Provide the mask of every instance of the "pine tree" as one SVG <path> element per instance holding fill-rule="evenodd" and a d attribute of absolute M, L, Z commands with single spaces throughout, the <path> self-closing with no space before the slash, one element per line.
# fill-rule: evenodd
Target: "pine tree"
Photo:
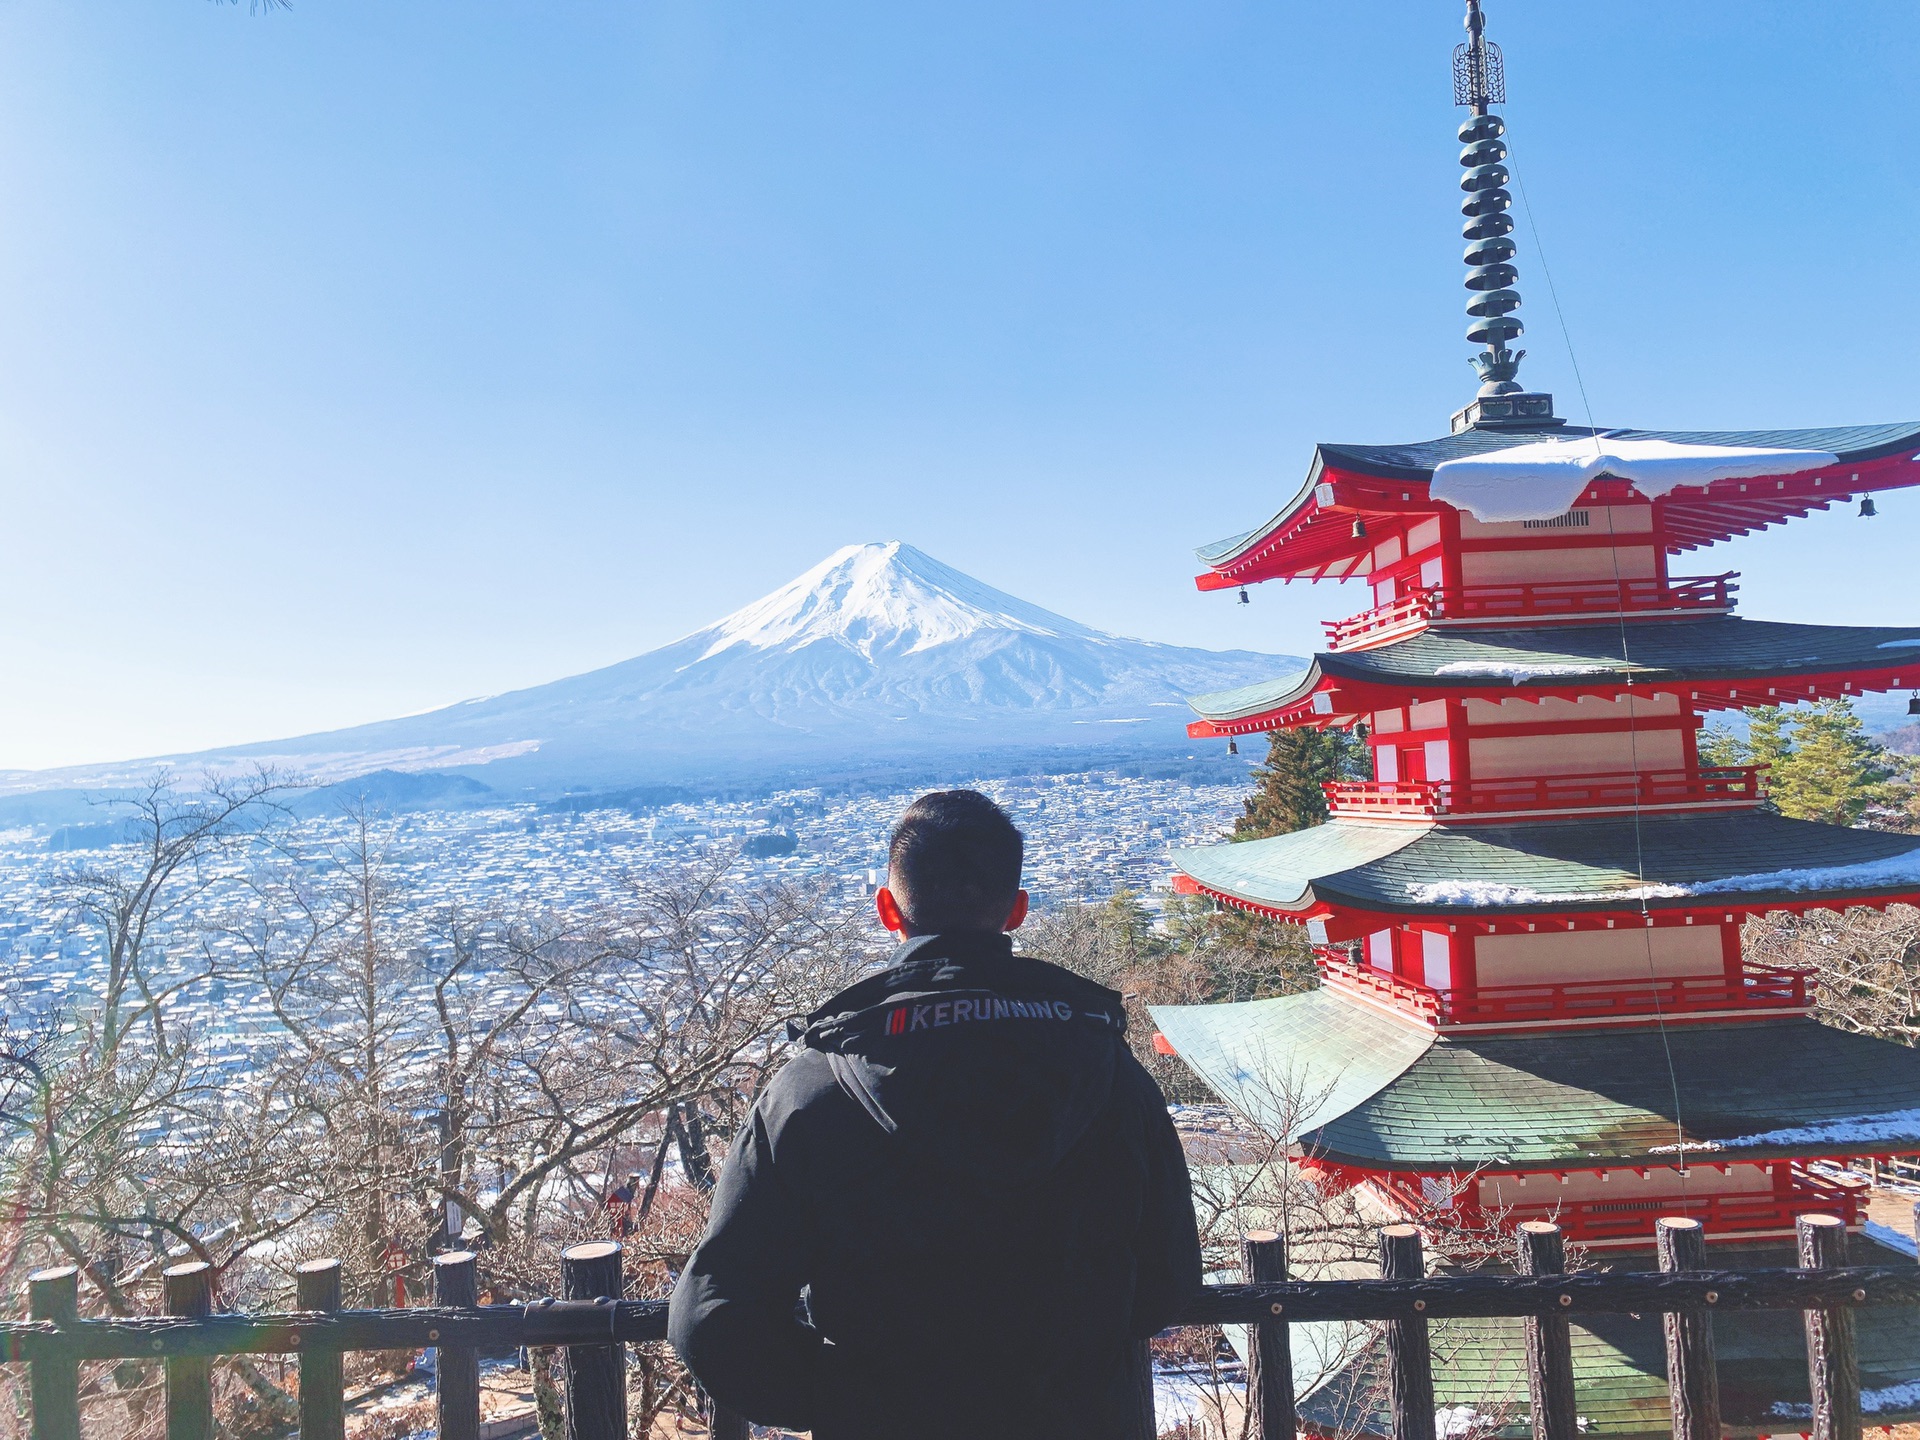
<path fill-rule="evenodd" d="M 1302 728 L 1273 731 L 1269 738 L 1269 752 L 1263 765 L 1254 769 L 1255 790 L 1246 798 L 1243 815 L 1237 818 L 1232 839 L 1240 841 L 1288 833 L 1324 823 L 1329 812 L 1321 786 L 1326 781 L 1365 778 L 1371 764 L 1365 742 L 1353 732 Z"/>
<path fill-rule="evenodd" d="M 1791 743 L 1774 763 L 1771 788 L 1773 802 L 1783 815 L 1850 826 L 1859 822 L 1872 807 L 1896 804 L 1896 772 L 1883 749 L 1868 737 L 1849 700 L 1839 699 L 1810 705 L 1795 718 Z"/>
<path fill-rule="evenodd" d="M 1744 746 L 1744 759 L 1735 763 L 1772 767 L 1776 773 L 1791 759 L 1794 751 L 1795 737 L 1789 730 L 1790 721 L 1785 711 L 1777 706 L 1751 708 L 1745 712 L 1749 722 L 1748 738 Z"/>
<path fill-rule="evenodd" d="M 1768 768 L 1769 807 L 1785 816 L 1850 826 L 1866 821 L 1880 828 L 1908 829 L 1920 822 L 1920 799 L 1916 798 L 1911 768 L 1867 735 L 1849 700 L 1839 699 L 1788 710 L 1776 706 L 1747 709 L 1748 731 L 1745 739 L 1718 725 L 1703 733 L 1698 751 L 1703 766 L 1760 765 Z"/>

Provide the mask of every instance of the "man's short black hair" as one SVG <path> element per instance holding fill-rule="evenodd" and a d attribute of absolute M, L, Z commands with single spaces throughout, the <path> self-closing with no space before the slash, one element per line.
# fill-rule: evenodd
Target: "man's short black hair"
<path fill-rule="evenodd" d="M 887 883 L 911 928 L 918 933 L 1000 932 L 1019 895 L 1024 839 L 1005 812 L 988 797 L 971 789 L 927 793 L 909 807 L 891 834 Z"/>

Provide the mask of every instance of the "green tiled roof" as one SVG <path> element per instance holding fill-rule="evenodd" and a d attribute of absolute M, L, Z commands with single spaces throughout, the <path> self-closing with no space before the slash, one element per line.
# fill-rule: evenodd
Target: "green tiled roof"
<path fill-rule="evenodd" d="M 1920 1149 L 1920 1051 L 1802 1020 L 1568 1032 L 1435 1038 L 1422 1027 L 1386 1017 L 1336 993 L 1322 992 L 1230 1005 L 1155 1008 L 1154 1020 L 1189 1065 L 1256 1124 L 1334 1162 L 1426 1171 L 1622 1164 L 1652 1158 L 1672 1164 L 1681 1140 L 1695 1159 L 1754 1159 Z"/>
<path fill-rule="evenodd" d="M 1878 670 L 1910 663 L 1920 677 L 1920 628 L 1807 625 L 1713 617 L 1685 620 L 1643 621 L 1626 625 L 1549 625 L 1514 629 L 1436 628 L 1373 649 L 1316 655 L 1311 666 L 1264 683 L 1193 697 L 1189 705 L 1205 719 L 1223 722 L 1248 718 L 1304 699 L 1325 679 L 1417 686 L 1420 695 L 1497 686 L 1515 691 L 1631 679 L 1636 686 L 1731 683 L 1778 679 L 1784 691 L 1796 676 Z"/>
<path fill-rule="evenodd" d="M 1577 1408 L 1583 1436 L 1615 1440 L 1670 1436 L 1663 1330 L 1659 1316 L 1587 1316 L 1570 1324 Z M 1789 1434 L 1810 1428 L 1804 1321 L 1797 1311 L 1744 1311 L 1714 1316 L 1723 1421 L 1737 1433 Z M 1522 1320 L 1489 1319 L 1437 1322 L 1431 1328 L 1436 1407 L 1472 1409 L 1500 1438 L 1518 1440 L 1530 1433 Z M 1920 1419 L 1920 1308 L 1876 1307 L 1856 1311 L 1856 1336 L 1866 1422 L 1872 1426 Z M 1388 1434 L 1382 1351 L 1375 1339 L 1300 1402 L 1301 1419 L 1324 1433 Z M 1796 1264 L 1786 1250 L 1715 1248 L 1712 1261 L 1740 1268 Z M 1854 1264 L 1899 1264 L 1898 1258 L 1864 1240 L 1854 1240 Z M 1642 1259 L 1625 1268 L 1653 1268 Z"/>
<path fill-rule="evenodd" d="M 1434 1042 L 1434 1031 L 1395 1020 L 1324 989 L 1298 995 L 1226 1005 L 1152 1007 L 1153 1021 L 1190 1067 L 1269 1135 L 1290 1142 L 1363 1104 L 1411 1067 Z"/>
<path fill-rule="evenodd" d="M 1281 910 L 1304 910 L 1318 903 L 1386 913 L 1483 917 L 1637 909 L 1668 910 L 1715 905 L 1858 900 L 1920 891 L 1920 837 L 1800 821 L 1758 811 L 1482 825 L 1438 825 L 1340 821 L 1268 839 L 1177 850 L 1174 865 L 1207 888 L 1232 898 Z"/>

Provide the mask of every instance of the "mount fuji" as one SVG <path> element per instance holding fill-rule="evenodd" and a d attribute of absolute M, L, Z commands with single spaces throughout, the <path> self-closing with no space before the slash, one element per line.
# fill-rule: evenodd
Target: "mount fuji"
<path fill-rule="evenodd" d="M 1052 766 L 1124 756 L 1189 754 L 1184 696 L 1262 680 L 1301 663 L 1291 657 L 1185 648 L 1113 636 L 981 583 L 903 543 L 849 545 L 767 596 L 672 644 L 596 671 L 400 719 L 169 760 L 180 768 L 262 763 L 325 782 L 386 771 L 413 775 L 415 792 L 543 795 L 624 785 L 800 781 L 883 769 L 966 774 L 971 768 L 1037 761 Z M 154 769 L 146 763 L 0 776 L 0 791 L 126 783 Z"/>

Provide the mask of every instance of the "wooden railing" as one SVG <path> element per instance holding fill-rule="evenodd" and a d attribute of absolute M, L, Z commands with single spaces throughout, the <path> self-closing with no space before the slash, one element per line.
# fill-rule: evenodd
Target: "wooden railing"
<path fill-rule="evenodd" d="M 1354 818 L 1419 818 L 1526 815 L 1565 810 L 1611 810 L 1757 806 L 1767 795 L 1763 765 L 1649 771 L 1442 781 L 1324 781 L 1322 786 L 1331 815 Z"/>
<path fill-rule="evenodd" d="M 1814 972 L 1746 963 L 1737 979 L 1723 975 L 1583 981 L 1477 987 L 1471 990 L 1435 989 L 1366 964 L 1349 961 L 1338 951 L 1320 956 L 1322 973 L 1333 983 L 1375 994 L 1440 1026 L 1577 1022 L 1628 1016 L 1697 1014 L 1732 1010 L 1787 1011 L 1808 1009 Z"/>
<path fill-rule="evenodd" d="M 1332 651 L 1362 648 L 1411 634 L 1431 624 L 1489 624 L 1535 620 L 1602 618 L 1638 614 L 1724 614 L 1733 610 L 1737 571 L 1716 576 L 1673 579 L 1636 579 L 1418 588 L 1345 620 L 1322 622 Z"/>
<path fill-rule="evenodd" d="M 1920 1305 L 1920 1267 L 1848 1267 L 1845 1225 L 1830 1215 L 1805 1215 L 1797 1224 L 1801 1269 L 1710 1270 L 1699 1220 L 1664 1216 L 1653 1224 L 1660 1271 L 1565 1273 L 1563 1234 L 1553 1223 L 1527 1222 L 1518 1229 L 1517 1274 L 1426 1275 L 1419 1230 L 1399 1224 L 1379 1232 L 1381 1279 L 1290 1282 L 1283 1239 L 1260 1231 L 1243 1241 L 1244 1283 L 1208 1286 L 1182 1318 L 1187 1325 L 1250 1325 L 1249 1433 L 1263 1440 L 1293 1440 L 1297 1432 L 1289 1326 L 1316 1321 L 1374 1321 L 1383 1325 L 1393 1440 L 1437 1440 L 1428 1326 L 1437 1319 L 1524 1317 L 1532 1429 L 1538 1440 L 1574 1440 L 1578 1431 L 1569 1318 L 1597 1314 L 1662 1314 L 1666 1328 L 1669 1388 L 1675 1440 L 1721 1440 L 1712 1315 L 1725 1310 L 1784 1310 L 1805 1312 L 1815 1434 L 1826 1440 L 1859 1440 L 1860 1400 L 1853 1311 L 1862 1305 Z M 77 1319 L 76 1270 L 41 1271 L 30 1279 L 31 1320 L 0 1323 L 7 1359 L 29 1363 L 34 1440 L 79 1440 L 79 1363 L 119 1358 L 164 1363 L 168 1440 L 213 1440 L 211 1361 L 222 1355 L 297 1355 L 302 1440 L 344 1440 L 342 1352 L 437 1347 L 438 1432 L 442 1440 L 476 1440 L 479 1430 L 478 1354 L 526 1346 L 563 1347 L 568 1440 L 626 1440 L 624 1345 L 665 1338 L 665 1302 L 620 1300 L 620 1246 L 600 1241 L 562 1252 L 566 1300 L 477 1306 L 473 1254 L 437 1256 L 435 1305 L 403 1310 L 341 1310 L 339 1262 L 323 1259 L 300 1268 L 297 1312 L 266 1315 L 212 1314 L 211 1268 L 197 1261 L 165 1272 L 166 1315 L 128 1319 Z M 746 1421 L 722 1411 L 712 1418 L 714 1440 L 746 1440 Z M 1156 1434 L 1151 1384 L 1140 1383 L 1139 1437 Z M 1147 1380 L 1144 1344 L 1134 1352 L 1139 1381 Z"/>

